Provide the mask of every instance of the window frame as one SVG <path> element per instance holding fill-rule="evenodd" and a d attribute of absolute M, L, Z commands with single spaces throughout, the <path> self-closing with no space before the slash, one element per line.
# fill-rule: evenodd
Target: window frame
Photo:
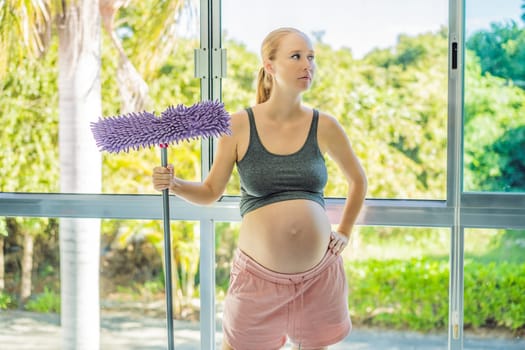
<path fill-rule="evenodd" d="M 450 276 L 449 349 L 463 349 L 462 321 L 463 307 L 463 245 L 465 228 L 492 228 L 525 229 L 525 193 L 483 193 L 463 192 L 462 186 L 463 178 L 463 94 L 465 0 L 449 0 L 449 52 L 447 158 L 447 187 L 446 200 L 366 199 L 356 225 L 384 226 L 411 226 L 449 228 L 451 233 Z M 0 192 L 0 216 L 155 220 L 162 220 L 162 203 L 160 195 L 39 193 Z M 214 221 L 239 221 L 239 196 L 224 196 L 214 204 L 202 207 L 193 205 L 171 195 L 170 202 L 170 215 L 173 220 L 200 220 L 201 230 L 200 271 L 201 277 L 201 349 L 215 349 L 215 282 Z M 221 20 L 219 0 L 200 0 L 201 46 L 196 51 L 196 75 L 201 81 L 201 100 L 221 100 L 221 81 L 225 74 L 225 52 L 221 45 Z M 215 143 L 214 139 L 204 139 L 202 143 L 202 179 L 206 176 L 212 163 Z M 328 216 L 333 224 L 337 223 L 342 211 L 344 199 L 330 197 L 326 199 Z M 451 49 L 453 42 L 458 44 L 458 69 L 451 69 Z"/>

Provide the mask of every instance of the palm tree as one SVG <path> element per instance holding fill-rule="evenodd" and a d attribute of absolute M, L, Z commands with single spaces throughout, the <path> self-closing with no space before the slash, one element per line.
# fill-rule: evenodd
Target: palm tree
<path fill-rule="evenodd" d="M 62 193 L 101 193 L 101 156 L 93 143 L 88 124 L 102 114 L 101 99 L 101 51 L 101 35 L 100 18 L 97 0 L 80 0 L 62 9 L 62 16 L 58 18 L 59 52 L 58 68 L 59 104 L 59 146 L 60 168 L 60 188 Z M 99 282 L 100 219 L 60 219 L 59 234 L 60 256 L 61 304 L 62 349 L 98 349 L 100 329 Z"/>
<path fill-rule="evenodd" d="M 101 68 L 101 12 L 104 23 L 120 53 L 121 75 L 126 85 L 121 91 L 131 97 L 131 108 L 136 108 L 142 103 L 144 96 L 144 84 L 135 84 L 142 80 L 127 58 L 113 30 L 113 23 L 116 11 L 123 6 L 128 5 L 129 1 L 113 0 L 33 0 L 29 1 L 15 0 L 0 0 L 0 78 L 10 59 L 19 59 L 23 57 L 37 58 L 45 53 L 55 25 L 59 40 L 59 124 L 60 188 L 62 193 L 99 193 L 101 188 L 101 159 L 88 126 L 89 122 L 101 116 L 100 76 Z M 61 316 L 63 349 L 99 349 L 99 283 L 100 219 L 60 219 Z M 155 19 L 146 18 L 146 26 L 156 26 L 156 30 L 145 30 L 144 46 L 137 50 L 139 56 L 153 52 L 157 58 L 170 52 L 169 47 L 175 43 L 169 36 L 173 34 L 173 27 L 184 4 L 192 1 L 175 0 L 171 1 L 153 0 L 147 2 Z M 153 50 L 162 39 L 164 50 Z M 142 66 L 144 73 L 154 66 Z M 139 62 L 155 62 L 151 59 L 143 60 L 139 58 Z M 146 1 L 136 0 L 143 7 Z"/>
<path fill-rule="evenodd" d="M 59 140 L 61 191 L 73 193 L 84 192 L 101 192 L 101 159 L 89 133 L 89 121 L 101 115 L 100 78 L 100 15 L 98 9 L 98 0 L 61 1 L 29 1 L 3 0 L 0 4 L 0 68 L 5 68 L 9 59 L 18 59 L 22 57 L 38 57 L 44 54 L 50 41 L 54 23 L 59 37 Z M 99 349 L 99 270 L 100 220 L 94 219 L 79 220 L 73 219 L 61 219 L 60 226 L 61 301 L 62 344 L 64 349 Z"/>

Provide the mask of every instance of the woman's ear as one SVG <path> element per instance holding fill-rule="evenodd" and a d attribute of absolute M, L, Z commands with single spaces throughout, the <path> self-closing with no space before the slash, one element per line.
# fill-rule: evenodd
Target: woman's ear
<path fill-rule="evenodd" d="M 273 75 L 274 71 L 273 69 L 273 65 L 271 61 L 266 59 L 263 65 L 265 71 L 267 75 Z"/>

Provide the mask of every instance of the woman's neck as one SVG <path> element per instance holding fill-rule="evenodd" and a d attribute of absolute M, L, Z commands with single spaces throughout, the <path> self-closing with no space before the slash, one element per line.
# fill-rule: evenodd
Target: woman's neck
<path fill-rule="evenodd" d="M 268 100 L 261 106 L 264 110 L 267 116 L 273 119 L 289 119 L 300 115 L 303 110 L 302 102 L 300 95 L 292 96 L 285 96 L 282 94 L 272 94 Z"/>

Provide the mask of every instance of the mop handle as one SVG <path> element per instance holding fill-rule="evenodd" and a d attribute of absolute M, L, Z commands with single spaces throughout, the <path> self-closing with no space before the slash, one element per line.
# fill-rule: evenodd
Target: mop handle
<path fill-rule="evenodd" d="M 147 148 L 161 144 L 161 160 L 163 168 L 167 166 L 167 149 L 169 143 L 178 143 L 185 140 L 190 140 L 200 137 L 215 137 L 225 134 L 231 135 L 230 124 L 230 116 L 226 111 L 222 102 L 209 100 L 199 102 L 189 107 L 180 104 L 167 107 L 158 118 L 154 112 L 132 112 L 127 114 L 106 118 L 99 117 L 99 121 L 90 123 L 97 146 L 100 150 L 115 153 L 143 148 Z M 169 188 L 162 191 L 163 202 L 165 269 L 165 285 L 169 350 L 173 350 L 174 345 L 173 332 L 173 317 L 171 249 L 169 208 Z"/>
<path fill-rule="evenodd" d="M 173 318 L 172 295 L 171 249 L 170 221 L 169 210 L 169 189 L 162 190 L 163 206 L 164 234 L 164 244 L 165 266 L 165 284 L 166 304 L 167 308 L 166 312 L 168 337 L 168 350 L 174 350 L 173 325 Z M 161 154 L 161 164 L 163 167 L 167 167 L 168 160 L 167 153 L 168 144 L 160 144 Z"/>

